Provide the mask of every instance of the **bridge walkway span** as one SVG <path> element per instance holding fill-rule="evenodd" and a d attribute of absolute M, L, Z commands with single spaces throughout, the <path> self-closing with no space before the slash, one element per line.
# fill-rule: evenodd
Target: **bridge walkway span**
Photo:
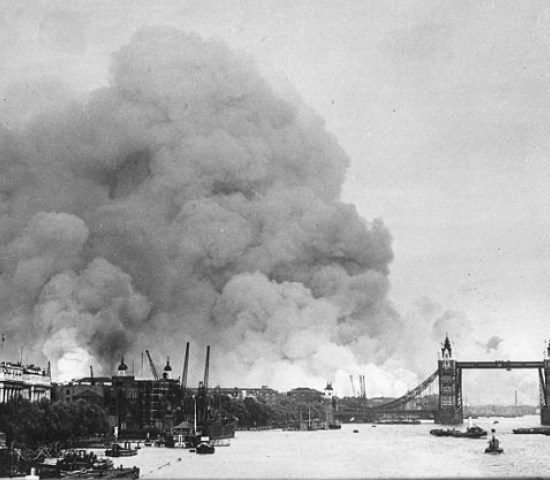
<path fill-rule="evenodd" d="M 466 369 L 506 369 L 508 370 L 515 369 L 544 368 L 544 362 L 540 361 L 457 361 L 456 364 L 457 368 Z"/>

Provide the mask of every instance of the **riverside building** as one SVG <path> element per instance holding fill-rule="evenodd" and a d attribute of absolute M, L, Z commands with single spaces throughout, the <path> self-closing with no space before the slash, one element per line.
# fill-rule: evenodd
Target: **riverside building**
<path fill-rule="evenodd" d="M 51 390 L 52 386 L 50 366 L 46 369 L 33 365 L 24 365 L 20 362 L 14 363 L 2 361 L 0 364 L 0 403 L 5 403 L 22 398 L 34 402 L 51 399 Z"/>

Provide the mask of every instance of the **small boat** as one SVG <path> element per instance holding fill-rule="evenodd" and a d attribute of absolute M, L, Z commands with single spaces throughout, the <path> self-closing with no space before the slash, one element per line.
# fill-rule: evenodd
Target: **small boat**
<path fill-rule="evenodd" d="M 198 443 L 195 448 L 195 452 L 198 454 L 214 454 L 215 452 L 215 448 L 213 444 L 209 442 L 205 441 Z"/>
<path fill-rule="evenodd" d="M 543 434 L 547 435 L 550 434 L 550 427 L 528 427 L 526 428 L 521 428 L 513 429 L 513 433 L 516 434 Z"/>
<path fill-rule="evenodd" d="M 60 458 L 47 458 L 41 463 L 34 463 L 30 465 L 37 475 L 41 478 L 67 478 L 90 479 L 101 478 L 105 480 L 118 479 L 138 479 L 140 474 L 140 469 L 136 467 L 128 468 L 123 468 L 122 465 L 118 468 L 114 468 L 112 460 L 106 458 L 98 457 L 93 453 L 89 453 L 84 450 L 69 450 Z"/>
<path fill-rule="evenodd" d="M 354 428 L 353 433 L 359 433 L 359 430 L 355 429 Z"/>
<path fill-rule="evenodd" d="M 446 428 L 448 429 L 431 429 L 429 433 L 432 435 L 440 437 L 441 436 L 453 436 L 452 432 L 456 430 L 454 429 L 450 429 Z"/>
<path fill-rule="evenodd" d="M 408 419 L 402 418 L 404 419 L 381 419 L 376 422 L 376 423 L 384 425 L 414 425 L 421 424 L 421 421 L 418 419 Z"/>
<path fill-rule="evenodd" d="M 499 444 L 499 440 L 495 437 L 494 432 L 494 428 L 492 431 L 493 434 L 488 446 L 485 450 L 485 453 L 492 454 L 499 454 L 503 453 L 503 449 L 501 448 Z"/>
<path fill-rule="evenodd" d="M 139 479 L 140 471 L 139 467 L 123 468 L 121 464 L 119 467 L 104 471 L 85 470 L 70 472 L 61 472 L 61 478 L 95 479 L 109 480 L 120 479 Z"/>
<path fill-rule="evenodd" d="M 105 455 L 109 457 L 123 457 L 134 456 L 138 454 L 138 449 L 132 449 L 129 442 L 125 442 L 124 446 L 117 444 L 113 444 L 110 449 L 105 450 Z"/>
<path fill-rule="evenodd" d="M 478 426 L 468 427 L 465 431 L 458 430 L 454 428 L 450 429 L 434 429 L 430 430 L 430 434 L 437 436 L 445 436 L 465 438 L 479 438 L 487 436 L 487 431 Z"/>

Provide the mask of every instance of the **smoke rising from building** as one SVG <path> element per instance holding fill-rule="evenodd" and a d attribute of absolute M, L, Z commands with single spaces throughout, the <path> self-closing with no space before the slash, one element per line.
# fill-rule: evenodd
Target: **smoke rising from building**
<path fill-rule="evenodd" d="M 249 59 L 218 43 L 169 29 L 151 28 L 137 32 L 131 42 L 113 55 L 110 85 L 92 93 L 85 102 L 69 101 L 63 107 L 37 116 L 22 129 L 2 131 L 1 278 L 2 321 L 11 339 L 52 360 L 54 374 L 66 379 L 96 361 L 107 374 L 120 354 L 137 355 L 145 346 L 176 359 L 185 340 L 200 345 L 212 342 L 223 369 L 223 380 L 286 383 L 333 377 L 336 370 L 389 355 L 381 338 L 399 319 L 387 302 L 388 265 L 392 258 L 390 236 L 381 221 L 365 222 L 352 207 L 338 200 L 349 159 L 319 118 L 304 106 L 277 96 Z"/>
<path fill-rule="evenodd" d="M 110 374 L 120 355 L 136 359 L 146 347 L 159 356 L 170 355 L 176 365 L 188 340 L 194 345 L 195 365 L 202 367 L 204 345 L 213 344 L 213 380 L 228 386 L 268 384 L 277 388 L 323 385 L 330 378 L 342 390 L 350 372 L 366 374 L 367 388 L 388 395 L 402 393 L 435 363 L 437 342 L 445 335 L 442 325 L 458 316 L 422 314 L 417 318 L 401 318 L 388 302 L 391 237 L 381 220 L 366 221 L 339 198 L 349 158 L 318 116 L 293 95 L 280 95 L 259 73 L 250 58 L 232 51 L 224 44 L 166 28 L 146 28 L 135 34 L 130 43 L 113 54 L 109 85 L 91 93 L 85 100 L 71 98 L 68 89 L 50 79 L 42 113 L 31 117 L 27 111 L 15 128 L 0 127 L 0 297 L 2 326 L 12 345 L 24 345 L 28 357 L 51 360 L 54 378 L 67 379 L 86 374 L 91 363 L 99 374 Z M 465 332 L 463 319 L 453 325 Z M 499 347 L 494 341 L 486 349 Z"/>

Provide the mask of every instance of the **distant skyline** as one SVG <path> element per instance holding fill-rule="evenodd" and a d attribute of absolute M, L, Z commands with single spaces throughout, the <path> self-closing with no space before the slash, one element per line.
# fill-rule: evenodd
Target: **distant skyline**
<path fill-rule="evenodd" d="M 144 25 L 167 25 L 221 40 L 251 56 L 275 83 L 285 77 L 306 103 L 323 117 L 327 126 L 351 159 L 342 195 L 368 222 L 380 217 L 392 234 L 394 259 L 390 266 L 390 298 L 399 314 L 420 326 L 422 313 L 428 304 L 443 319 L 448 311 L 455 319 L 446 325 L 450 338 L 487 346 L 493 336 L 495 354 L 516 360 L 542 359 L 545 339 L 549 338 L 550 298 L 550 173 L 548 129 L 550 125 L 550 5 L 546 2 L 520 1 L 261 1 L 73 1 L 0 1 L 0 89 L 5 97 L 3 120 L 13 126 L 21 122 L 20 110 L 30 97 L 34 99 L 27 111 L 47 109 L 56 104 L 60 90 L 37 87 L 33 80 L 62 76 L 68 90 L 84 93 L 108 83 L 110 54 L 128 41 L 134 31 Z M 457 358 L 473 355 L 468 345 L 457 345 Z M 491 403 L 495 399 L 484 397 L 475 403 Z"/>

